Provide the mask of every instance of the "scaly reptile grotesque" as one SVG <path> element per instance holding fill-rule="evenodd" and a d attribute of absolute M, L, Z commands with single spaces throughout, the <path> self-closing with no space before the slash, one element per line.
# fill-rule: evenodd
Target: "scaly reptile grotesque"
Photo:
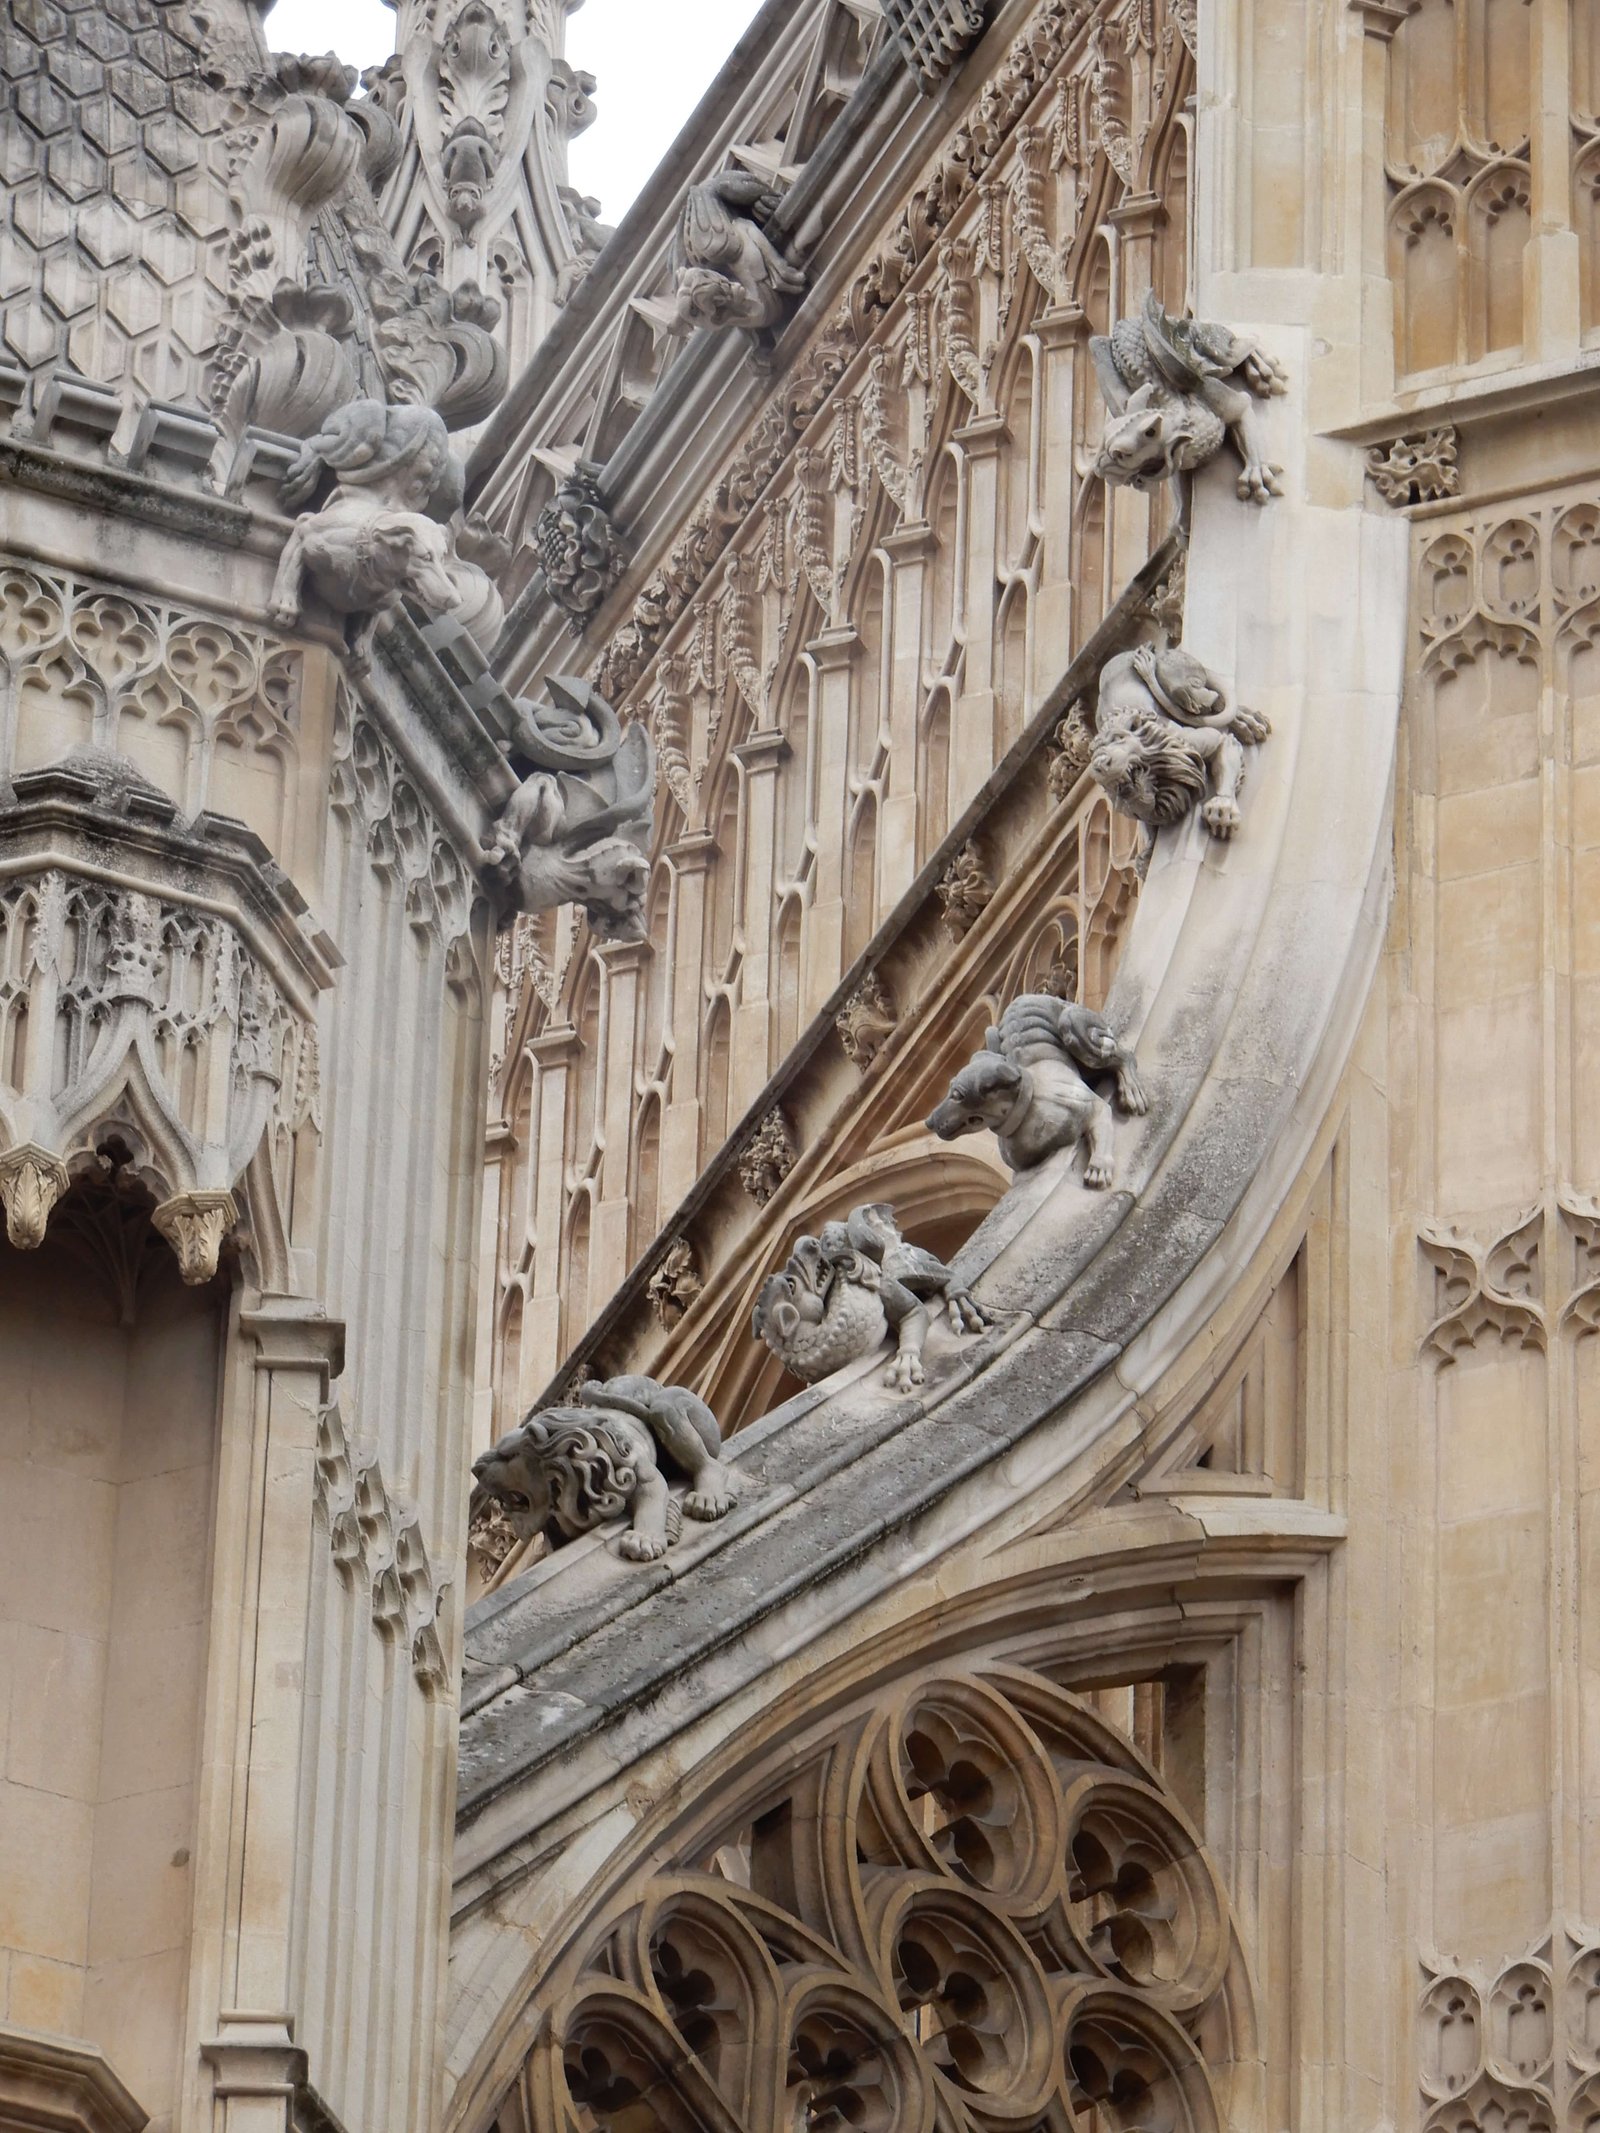
<path fill-rule="evenodd" d="M 893 1389 L 904 1391 L 924 1381 L 923 1348 L 937 1312 L 943 1307 L 956 1333 L 979 1332 L 991 1322 L 987 1314 L 937 1256 L 903 1238 L 890 1205 L 875 1203 L 855 1209 L 845 1221 L 826 1223 L 818 1237 L 799 1237 L 783 1270 L 767 1279 L 754 1308 L 751 1328 L 801 1381 L 811 1383 L 880 1348 L 892 1333 L 898 1349 L 884 1376 Z"/>
<path fill-rule="evenodd" d="M 1268 462 L 1255 427 L 1254 401 L 1282 394 L 1288 385 L 1282 369 L 1252 343 L 1219 324 L 1169 314 L 1152 291 L 1147 293 L 1140 318 L 1117 321 L 1110 336 L 1092 336 L 1089 350 L 1109 413 L 1094 471 L 1109 482 L 1147 491 L 1169 477 L 1177 484 L 1179 527 L 1188 527 L 1190 474 L 1216 456 L 1225 440 L 1231 441 L 1242 463 L 1236 486 L 1241 498 L 1260 504 L 1281 493 L 1278 467 Z"/>

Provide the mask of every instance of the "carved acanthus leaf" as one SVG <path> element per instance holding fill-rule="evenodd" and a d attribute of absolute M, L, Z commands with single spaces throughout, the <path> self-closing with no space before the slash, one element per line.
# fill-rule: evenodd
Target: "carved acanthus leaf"
<path fill-rule="evenodd" d="M 876 972 L 869 971 L 836 1014 L 835 1023 L 846 1055 L 865 1074 L 894 1031 L 895 1020 L 892 1002 L 883 982 Z"/>
<path fill-rule="evenodd" d="M 1383 500 L 1398 507 L 1453 497 L 1460 493 L 1457 432 L 1452 425 L 1445 424 L 1402 435 L 1368 448 L 1366 458 L 1369 475 Z"/>
<path fill-rule="evenodd" d="M 962 939 L 981 916 L 994 894 L 996 886 L 983 850 L 977 839 L 968 839 L 949 861 L 936 887 L 945 932 L 953 941 Z"/>
<path fill-rule="evenodd" d="M 911 450 L 903 460 L 895 453 L 892 437 L 891 407 L 897 398 L 893 373 L 893 357 L 887 349 L 878 349 L 870 363 L 860 411 L 862 446 L 874 471 L 903 518 L 913 519 L 918 515 L 921 478 L 921 454 Z"/>
<path fill-rule="evenodd" d="M 679 1237 L 671 1245 L 647 1284 L 647 1297 L 661 1325 L 669 1331 L 681 1320 L 701 1294 L 704 1285 L 699 1272 L 693 1247 L 687 1238 Z"/>
<path fill-rule="evenodd" d="M 758 1206 L 764 1206 L 776 1194 L 798 1159 L 798 1150 L 788 1121 L 782 1109 L 776 1106 L 767 1113 L 741 1151 L 738 1160 L 739 1175 L 745 1191 Z"/>

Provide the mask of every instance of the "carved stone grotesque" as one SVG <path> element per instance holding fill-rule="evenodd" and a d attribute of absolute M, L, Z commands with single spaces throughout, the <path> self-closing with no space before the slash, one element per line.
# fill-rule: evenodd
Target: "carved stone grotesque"
<path fill-rule="evenodd" d="M 631 1527 L 619 1540 L 619 1553 L 633 1561 L 648 1561 L 663 1554 L 680 1529 L 679 1512 L 669 1493 L 669 1474 L 678 1473 L 691 1484 L 681 1508 L 692 1518 L 711 1522 L 724 1516 L 736 1502 L 735 1478 L 719 1458 L 722 1436 L 713 1413 L 696 1395 L 643 1376 L 627 1375 L 582 1384 L 573 1403 L 537 1411 L 475 1462 L 474 1473 L 487 1491 L 505 1504 L 511 1524 L 521 1539 L 543 1533 L 556 1546 L 626 1513 Z"/>
<path fill-rule="evenodd" d="M 1144 1115 L 1147 1101 L 1131 1050 L 1122 1046 L 1102 1015 L 1046 994 L 1027 994 L 1012 1001 L 988 1033 L 986 1047 L 956 1074 L 946 1097 L 928 1119 L 928 1128 L 945 1141 L 988 1129 L 997 1135 L 1001 1157 L 1013 1171 L 1027 1170 L 1062 1149 L 1087 1143 L 1085 1185 L 1102 1190 L 1114 1182 L 1112 1109 L 1095 1085 L 1110 1082 L 1118 1107 L 1127 1115 Z"/>
<path fill-rule="evenodd" d="M 622 569 L 625 552 L 599 493 L 600 468 L 591 462 L 581 462 L 559 483 L 552 502 L 539 514 L 532 532 L 551 599 L 580 623 L 597 610 Z"/>
<path fill-rule="evenodd" d="M 764 228 L 782 197 L 762 179 L 742 170 L 722 171 L 689 188 L 673 250 L 676 305 L 672 329 L 684 335 L 701 327 L 739 326 L 758 331 L 776 324 L 787 301 L 805 290 L 806 276 L 784 258 Z"/>
<path fill-rule="evenodd" d="M 1223 685 L 1201 662 L 1179 648 L 1138 647 L 1110 658 L 1101 673 L 1088 768 L 1118 811 L 1154 829 L 1186 817 L 1198 802 L 1205 827 L 1219 840 L 1231 838 L 1240 821 L 1238 800 L 1245 767 L 1244 746 L 1259 743 L 1271 729 L 1265 715 L 1229 705 Z"/>
<path fill-rule="evenodd" d="M 1110 414 L 1094 469 L 1105 481 L 1146 491 L 1169 477 L 1177 484 L 1180 524 L 1187 526 L 1189 476 L 1231 442 L 1242 463 L 1237 485 L 1241 498 L 1261 504 L 1280 492 L 1279 468 L 1267 462 L 1255 425 L 1253 401 L 1284 393 L 1287 381 L 1280 367 L 1251 343 L 1221 325 L 1179 317 L 1166 311 L 1153 291 L 1147 293 L 1140 318 L 1118 321 L 1110 336 L 1093 336 L 1089 348 Z"/>
<path fill-rule="evenodd" d="M 517 703 L 512 757 L 530 766 L 497 822 L 484 862 L 501 875 L 516 910 L 547 910 L 569 901 L 583 904 L 593 928 L 604 938 L 624 940 L 643 938 L 642 900 L 648 875 L 648 842 L 653 816 L 656 759 L 647 729 L 636 724 L 623 731 L 614 711 L 584 680 L 557 676 L 547 680 L 547 704 Z"/>
<path fill-rule="evenodd" d="M 447 523 L 461 506 L 462 476 L 441 417 L 433 409 L 364 399 L 348 402 L 302 445 L 282 482 L 282 500 L 293 507 L 309 500 L 326 470 L 337 477 L 332 494 L 320 510 L 297 517 L 283 552 L 272 595 L 272 618 L 286 628 L 298 622 L 307 579 L 327 605 L 341 615 L 371 615 L 407 593 L 432 616 L 454 616 L 484 649 L 491 647 L 503 620 L 503 606 L 488 573 L 460 555 Z"/>
<path fill-rule="evenodd" d="M 893 1334 L 898 1351 L 885 1373 L 886 1382 L 901 1392 L 925 1381 L 922 1351 L 935 1316 L 943 1308 L 957 1333 L 978 1332 L 991 1323 L 988 1315 L 936 1256 L 902 1237 L 891 1205 L 876 1203 L 855 1209 L 845 1221 L 826 1224 L 818 1237 L 797 1238 L 785 1267 L 765 1282 L 753 1311 L 752 1330 L 797 1377 L 810 1384 L 875 1351 Z"/>

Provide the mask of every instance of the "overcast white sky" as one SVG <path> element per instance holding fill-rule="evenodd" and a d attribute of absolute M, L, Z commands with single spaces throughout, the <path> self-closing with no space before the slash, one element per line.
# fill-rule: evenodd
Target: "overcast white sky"
<path fill-rule="evenodd" d="M 760 0 L 586 0 L 569 22 L 568 59 L 598 77 L 598 119 L 573 145 L 571 176 L 581 190 L 599 197 L 605 222 L 618 222 L 760 5 Z M 395 16 L 383 0 L 279 0 L 265 21 L 269 43 L 277 50 L 318 53 L 331 49 L 359 69 L 379 62 L 393 49 Z"/>

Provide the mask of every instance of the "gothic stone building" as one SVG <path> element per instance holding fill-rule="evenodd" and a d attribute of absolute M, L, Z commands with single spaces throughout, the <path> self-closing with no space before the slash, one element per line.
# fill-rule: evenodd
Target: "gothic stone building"
<path fill-rule="evenodd" d="M 333 58 L 271 56 L 256 0 L 4 0 L 0 135 L 0 2130 L 76 2133 L 1593 2133 L 1600 2107 L 1600 631 L 1600 12 L 1575 0 L 767 0 L 637 204 L 608 232 L 565 167 L 595 85 L 566 61 L 564 0 L 400 0 L 398 57 L 360 84 Z"/>

